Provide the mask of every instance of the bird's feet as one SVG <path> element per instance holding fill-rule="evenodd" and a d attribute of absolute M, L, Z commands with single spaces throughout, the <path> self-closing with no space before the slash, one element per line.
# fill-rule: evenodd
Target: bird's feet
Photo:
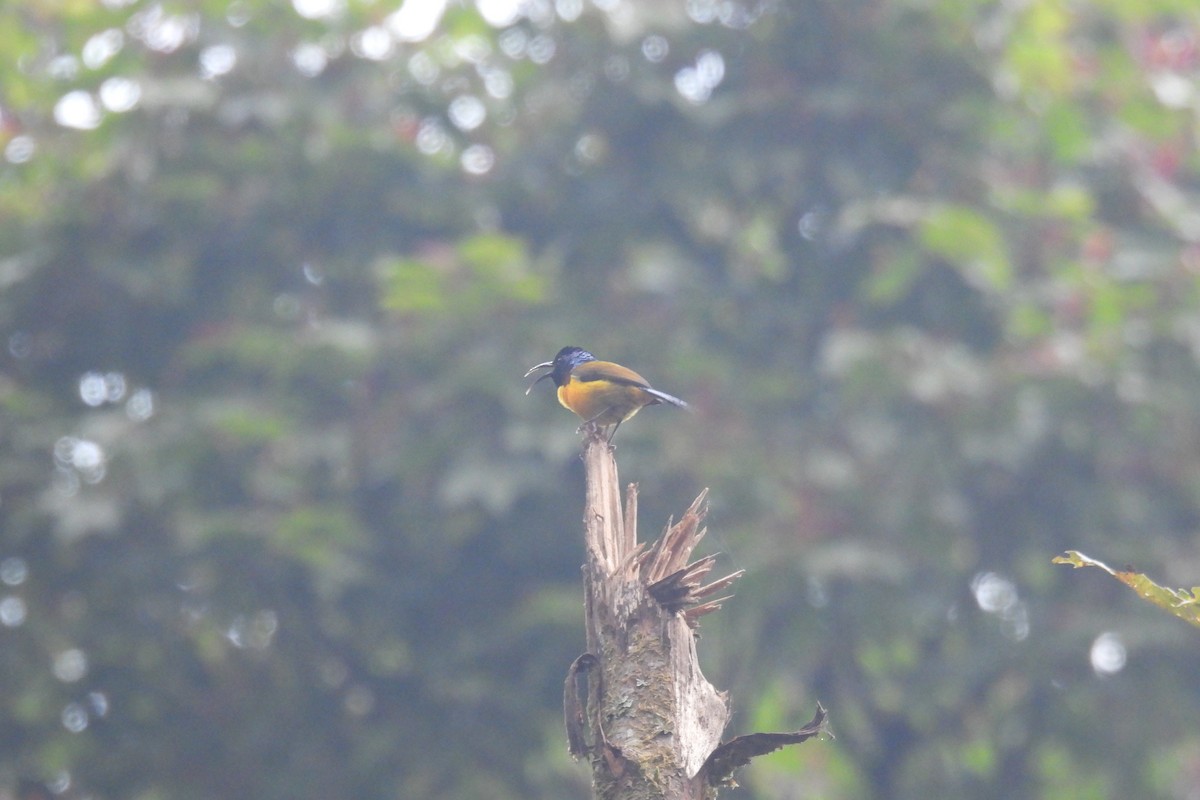
<path fill-rule="evenodd" d="M 577 429 L 576 433 L 584 435 L 587 440 L 595 439 L 603 441 L 611 446 L 611 435 L 606 435 L 606 427 L 600 425 L 594 421 L 589 420 L 582 423 Z"/>

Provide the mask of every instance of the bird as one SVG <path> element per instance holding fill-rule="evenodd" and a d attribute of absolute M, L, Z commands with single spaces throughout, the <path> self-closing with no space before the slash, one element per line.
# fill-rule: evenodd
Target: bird
<path fill-rule="evenodd" d="M 590 423 L 602 428 L 613 426 L 608 438 L 610 443 L 621 423 L 634 416 L 642 407 L 663 403 L 686 409 L 688 404 L 674 396 L 653 388 L 645 378 L 628 368 L 616 363 L 597 360 L 593 354 L 579 347 L 568 346 L 561 349 L 552 360 L 535 365 L 524 374 L 526 378 L 540 370 L 549 370 L 533 381 L 526 390 L 527 397 L 540 381 L 550 378 L 557 387 L 557 396 L 560 404 L 584 420 L 579 428 L 580 432 Z"/>

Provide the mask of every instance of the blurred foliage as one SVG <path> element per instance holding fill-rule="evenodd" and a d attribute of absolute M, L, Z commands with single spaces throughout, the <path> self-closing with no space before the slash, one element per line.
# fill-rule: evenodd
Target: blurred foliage
<path fill-rule="evenodd" d="M 583 646 L 578 590 L 580 477 L 574 421 L 544 392 L 525 399 L 520 373 L 570 343 L 631 365 L 694 405 L 695 415 L 648 411 L 620 430 L 619 459 L 626 478 L 640 481 L 644 532 L 712 486 L 712 537 L 748 575 L 735 602 L 705 623 L 702 659 L 739 710 L 729 734 L 802 725 L 819 698 L 838 737 L 772 756 L 744 771 L 730 797 L 1191 797 L 1200 780 L 1194 636 L 1101 581 L 1054 571 L 1049 556 L 1076 547 L 1192 586 L 1200 569 L 1200 92 L 1200 12 L 1183 0 L 1014 3 L 810 0 L 370 2 L 366 0 L 104 0 L 0 5 L 0 238 L 0 796 L 30 796 L 38 783 L 65 797 L 257 797 L 586 798 L 586 772 L 566 758 L 557 701 L 566 667 Z"/>

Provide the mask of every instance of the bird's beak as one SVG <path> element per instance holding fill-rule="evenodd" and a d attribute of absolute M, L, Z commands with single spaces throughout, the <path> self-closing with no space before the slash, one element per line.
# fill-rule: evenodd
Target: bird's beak
<path fill-rule="evenodd" d="M 527 378 L 539 369 L 553 369 L 553 362 L 543 362 L 532 367 L 527 371 L 523 377 Z M 530 384 L 525 393 L 528 396 L 536 384 L 542 380 L 551 377 L 551 373 L 548 372 L 541 375 Z"/>

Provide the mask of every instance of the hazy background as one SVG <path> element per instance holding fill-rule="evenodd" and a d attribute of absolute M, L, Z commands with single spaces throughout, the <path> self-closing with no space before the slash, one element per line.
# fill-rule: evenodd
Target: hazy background
<path fill-rule="evenodd" d="M 406 0 L 31 0 L 0 9 L 0 798 L 194 799 L 586 799 L 589 770 L 567 758 L 559 704 L 567 665 L 584 647 L 580 585 L 582 478 L 575 424 L 544 384 L 527 399 L 521 373 L 569 343 L 631 366 L 695 410 L 647 409 L 616 437 L 623 480 L 640 482 L 642 531 L 650 535 L 710 486 L 709 549 L 748 573 L 727 609 L 705 620 L 699 649 L 709 679 L 732 694 L 732 734 L 799 727 L 821 700 L 838 735 L 757 761 L 723 797 L 763 800 L 949 798 L 1200 798 L 1200 632 L 1146 604 L 1101 573 L 1050 565 L 1068 547 L 1182 587 L 1200 583 L 1200 14 L 1191 1 L 688 0 Z"/>

